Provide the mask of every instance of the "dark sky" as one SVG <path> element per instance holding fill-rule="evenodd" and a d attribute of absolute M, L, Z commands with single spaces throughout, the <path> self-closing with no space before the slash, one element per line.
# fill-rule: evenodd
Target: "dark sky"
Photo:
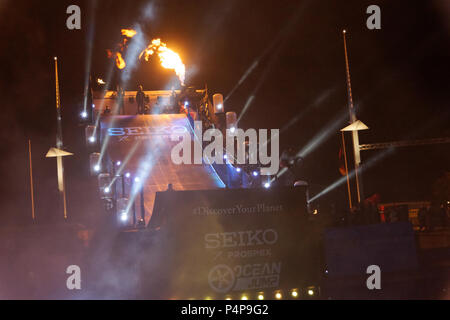
<path fill-rule="evenodd" d="M 53 205 L 56 194 L 56 170 L 54 160 L 44 159 L 45 152 L 55 143 L 55 100 L 53 56 L 58 56 L 59 61 L 65 147 L 76 154 L 66 162 L 69 210 L 75 215 L 89 215 L 96 197 L 86 192 L 91 182 L 88 178 L 88 154 L 84 146 L 83 127 L 78 125 L 78 116 L 81 108 L 87 59 L 89 32 L 93 31 L 91 75 L 105 78 L 111 61 L 106 58 L 106 49 L 112 49 L 120 39 L 120 29 L 134 26 L 138 23 L 147 39 L 159 37 L 180 54 L 187 68 L 187 84 L 202 87 L 206 83 L 211 92 L 220 92 L 227 95 L 249 67 L 259 58 L 258 66 L 227 102 L 226 109 L 239 113 L 253 91 L 256 97 L 239 125 L 245 128 L 285 128 L 280 138 L 281 148 L 292 147 L 299 151 L 326 129 L 344 127 L 348 120 L 342 29 L 348 29 L 348 46 L 354 98 L 359 118 L 371 128 L 360 135 L 360 143 L 366 143 L 450 136 L 449 111 L 450 4 L 447 0 L 425 1 L 250 1 L 244 0 L 210 1 L 122 1 L 110 0 L 88 1 L 46 1 L 0 0 L 1 60 L 0 86 L 2 90 L 1 137 L 1 193 L 0 214 L 6 218 L 26 220 L 30 214 L 27 147 L 27 140 L 32 138 L 37 214 L 41 217 L 53 217 L 55 209 Z M 431 184 L 446 171 L 450 171 L 450 145 L 442 145 L 402 148 L 372 165 L 364 174 L 365 195 L 380 193 L 383 201 L 420 200 L 431 198 Z M 339 178 L 338 157 L 340 138 L 338 130 L 331 130 L 305 158 L 304 175 L 318 191 Z M 127 86 L 131 90 L 141 82 L 147 90 L 166 88 L 173 79 L 172 74 L 159 67 L 156 62 L 138 64 Z M 66 29 L 66 8 L 72 4 L 80 5 L 82 13 L 82 30 Z M 366 7 L 374 3 L 381 7 L 382 30 L 366 29 Z M 362 152 L 363 164 L 380 155 L 383 150 Z M 337 189 L 338 196 L 345 197 L 345 188 Z M 342 125 L 335 121 L 343 117 Z"/>

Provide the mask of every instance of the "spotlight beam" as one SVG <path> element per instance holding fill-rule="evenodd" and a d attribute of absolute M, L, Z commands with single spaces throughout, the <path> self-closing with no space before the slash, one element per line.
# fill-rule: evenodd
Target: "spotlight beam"
<path fill-rule="evenodd" d="M 309 143 L 300 150 L 296 156 L 305 157 L 315 150 L 319 146 L 323 143 L 333 134 L 335 134 L 342 125 L 346 117 L 346 113 L 342 113 L 327 124 L 324 129 L 323 129 L 312 138 Z"/>
<path fill-rule="evenodd" d="M 224 102 L 228 100 L 236 90 L 248 77 L 259 64 L 261 60 L 265 58 L 265 56 L 269 54 L 276 45 L 280 42 L 283 44 L 282 41 L 283 37 L 287 34 L 299 18 L 300 9 L 302 9 L 303 3 L 299 7 L 296 13 L 285 25 L 282 29 L 272 41 L 270 45 L 264 50 L 262 54 L 255 59 L 250 66 L 244 73 L 241 77 L 236 85 L 232 89 L 225 98 Z"/>
<path fill-rule="evenodd" d="M 332 134 L 336 132 L 346 117 L 345 112 L 335 117 L 332 121 L 330 121 L 325 128 L 314 136 L 307 145 L 297 152 L 296 156 L 304 158 L 311 153 L 329 138 Z M 285 167 L 277 173 L 276 177 L 273 177 L 270 182 L 272 183 L 276 178 L 279 178 L 288 171 Z"/>
<path fill-rule="evenodd" d="M 394 152 L 394 148 L 389 148 L 378 154 L 374 156 L 364 163 L 359 169 L 362 172 L 367 169 Z M 310 203 L 314 201 L 338 187 L 347 182 L 347 178 L 346 176 L 342 176 L 337 180 L 327 187 L 321 191 L 309 200 L 308 203 Z M 356 176 L 356 172 L 354 168 L 352 171 L 348 173 L 350 179 L 354 178 Z"/>
<path fill-rule="evenodd" d="M 102 160 L 107 146 L 109 142 L 109 137 L 110 136 L 106 135 L 104 140 L 103 141 L 100 153 L 99 162 L 97 163 L 101 163 Z M 106 83 L 110 83 L 113 73 L 115 66 L 115 62 L 111 61 L 109 70 L 108 71 L 106 79 L 107 79 Z M 98 128 L 99 122 L 101 115 L 101 110 L 103 110 L 106 99 L 102 99 L 101 101 L 101 105 L 99 107 L 99 111 L 96 120 L 96 128 Z M 118 111 L 118 106 L 117 103 L 113 111 L 113 114 L 116 114 Z M 106 85 L 102 93 L 103 97 L 104 97 L 107 91 L 108 91 L 106 87 Z M 114 124 L 114 118 L 112 122 L 111 121 L 111 126 L 115 125 Z"/>
<path fill-rule="evenodd" d="M 84 94 L 83 109 L 85 113 L 87 110 L 87 100 L 89 85 L 89 81 L 91 69 L 92 57 L 92 50 L 94 41 L 95 27 L 95 11 L 98 1 L 94 0 L 90 2 L 89 22 L 88 26 L 88 33 L 86 39 L 86 45 L 87 49 L 86 54 L 86 59 L 85 82 L 85 90 Z"/>
<path fill-rule="evenodd" d="M 329 89 L 325 91 L 321 94 L 310 104 L 299 113 L 293 118 L 284 126 L 280 129 L 280 134 L 286 131 L 296 123 L 302 119 L 305 115 L 315 108 L 319 106 L 335 92 L 337 88 L 337 86 L 333 86 L 335 87 Z"/>
<path fill-rule="evenodd" d="M 110 183 L 109 187 L 111 187 L 121 174 L 125 168 L 127 164 L 134 154 L 138 149 L 138 147 L 141 143 L 143 141 L 137 141 L 133 146 L 130 151 L 122 162 L 116 173 L 116 175 L 112 180 Z"/>

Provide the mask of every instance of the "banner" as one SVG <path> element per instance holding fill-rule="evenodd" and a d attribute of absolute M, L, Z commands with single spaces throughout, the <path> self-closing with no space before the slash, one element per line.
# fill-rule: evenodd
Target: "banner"
<path fill-rule="evenodd" d="M 164 251 L 159 254 L 163 267 L 158 272 L 165 281 L 169 298 L 186 299 L 192 298 L 203 299 L 207 297 L 217 299 L 231 298 L 235 299 L 242 294 L 254 295 L 258 292 L 264 292 L 269 299 L 278 289 L 285 293 L 291 290 L 315 284 L 320 270 L 319 263 L 320 257 L 319 240 L 320 234 L 309 220 L 306 209 L 305 188 L 301 187 L 264 189 L 238 189 L 195 191 L 169 191 L 156 194 L 155 208 L 149 227 L 160 229 L 159 245 Z"/>

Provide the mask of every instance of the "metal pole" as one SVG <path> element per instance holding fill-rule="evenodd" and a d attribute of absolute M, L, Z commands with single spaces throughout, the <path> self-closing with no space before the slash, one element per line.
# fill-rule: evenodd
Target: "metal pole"
<path fill-rule="evenodd" d="M 355 177 L 357 189 L 358 204 L 360 204 L 363 197 L 362 186 L 359 168 L 361 162 L 360 155 L 359 138 L 358 131 L 354 130 L 356 131 L 352 131 L 354 154 Z M 350 118 L 350 124 L 355 122 L 357 119 L 352 97 L 351 81 L 349 67 L 348 55 L 347 51 L 346 40 L 346 30 L 343 30 L 344 51 L 345 55 L 346 71 L 347 89 L 348 99 L 348 103 Z"/>
<path fill-rule="evenodd" d="M 31 145 L 31 141 L 29 138 L 28 142 L 29 152 L 29 159 L 30 177 L 30 185 L 31 195 L 32 213 L 32 219 L 35 220 L 35 212 L 34 193 L 33 181 L 32 164 L 32 160 Z"/>
<path fill-rule="evenodd" d="M 348 194 L 349 202 L 349 206 L 350 210 L 352 210 L 352 206 L 351 193 L 349 176 L 348 172 L 348 168 L 346 152 L 345 141 L 344 137 L 344 133 L 345 132 L 341 131 L 342 139 L 342 143 L 344 155 L 345 168 L 347 183 Z"/>
<path fill-rule="evenodd" d="M 55 75 L 56 97 L 57 124 L 56 147 L 59 149 L 63 149 L 62 129 L 61 113 L 60 96 L 59 87 L 58 68 L 57 57 L 54 57 L 55 65 Z M 63 207 L 64 219 L 67 219 L 67 213 L 66 198 L 64 176 L 63 156 L 57 156 L 57 164 L 58 186 L 58 190 L 62 197 Z"/>

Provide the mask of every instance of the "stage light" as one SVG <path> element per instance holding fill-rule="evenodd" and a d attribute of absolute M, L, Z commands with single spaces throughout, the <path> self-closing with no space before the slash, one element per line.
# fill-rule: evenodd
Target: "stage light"
<path fill-rule="evenodd" d="M 97 127 L 94 125 L 90 125 L 86 126 L 85 130 L 86 144 L 88 145 L 92 144 L 96 142 L 97 132 Z"/>
<path fill-rule="evenodd" d="M 235 112 L 227 112 L 225 116 L 226 120 L 226 128 L 230 130 L 231 133 L 234 133 L 236 129 L 238 123 L 237 118 L 237 116 Z"/>
<path fill-rule="evenodd" d="M 128 216 L 127 212 L 122 212 L 120 218 L 121 221 L 124 222 L 128 220 Z"/>
<path fill-rule="evenodd" d="M 282 296 L 281 292 L 276 292 L 275 297 L 275 298 L 279 300 L 283 297 Z"/>
<path fill-rule="evenodd" d="M 313 214 L 316 215 L 318 214 L 318 209 L 314 209 Z"/>
<path fill-rule="evenodd" d="M 185 108 L 189 106 L 189 102 L 187 100 L 186 102 L 185 100 L 184 105 Z"/>
<path fill-rule="evenodd" d="M 253 171 L 252 174 L 255 178 L 256 177 L 259 175 L 258 171 Z"/>
<path fill-rule="evenodd" d="M 291 295 L 293 298 L 297 298 L 298 296 L 298 292 L 295 288 L 293 291 L 292 289 Z"/>
<path fill-rule="evenodd" d="M 308 289 L 307 293 L 308 293 L 309 296 L 313 296 L 314 294 L 314 290 L 312 289 Z"/>
<path fill-rule="evenodd" d="M 105 187 L 104 189 L 104 193 L 109 193 L 111 191 L 110 188 L 111 187 Z"/>
<path fill-rule="evenodd" d="M 84 112 L 81 112 L 81 117 L 84 119 L 86 119 L 88 115 L 86 111 L 82 111 Z"/>
<path fill-rule="evenodd" d="M 268 182 L 267 181 L 264 185 L 265 188 L 270 188 L 271 184 Z"/>
<path fill-rule="evenodd" d="M 121 161 L 117 161 L 116 164 L 116 166 L 120 166 L 121 165 Z"/>
<path fill-rule="evenodd" d="M 94 152 L 89 155 L 89 166 L 90 174 L 94 176 L 96 176 L 99 172 L 101 168 L 100 167 L 101 162 L 100 159 L 100 154 Z"/>
<path fill-rule="evenodd" d="M 92 108 L 95 108 L 95 104 L 92 104 Z"/>
<path fill-rule="evenodd" d="M 137 183 L 140 182 L 140 178 L 139 177 L 135 177 L 134 181 Z"/>
<path fill-rule="evenodd" d="M 215 114 L 222 113 L 223 113 L 224 110 L 223 105 L 223 95 L 219 93 L 217 93 L 213 95 L 213 100 L 214 112 Z"/>
<path fill-rule="evenodd" d="M 258 300 L 264 300 L 264 296 L 261 292 L 258 296 Z"/>
<path fill-rule="evenodd" d="M 241 172 L 241 168 L 237 167 L 239 168 L 236 168 L 237 173 L 238 172 Z"/>
<path fill-rule="evenodd" d="M 232 300 L 231 297 L 230 298 L 229 296 L 224 299 L 226 300 Z"/>
<path fill-rule="evenodd" d="M 227 155 L 225 155 L 222 157 L 226 160 L 228 158 Z"/>
<path fill-rule="evenodd" d="M 248 300 L 248 296 L 244 294 L 243 296 L 242 294 L 241 300 Z"/>
<path fill-rule="evenodd" d="M 130 178 L 131 175 L 128 171 L 125 175 L 126 178 Z"/>

